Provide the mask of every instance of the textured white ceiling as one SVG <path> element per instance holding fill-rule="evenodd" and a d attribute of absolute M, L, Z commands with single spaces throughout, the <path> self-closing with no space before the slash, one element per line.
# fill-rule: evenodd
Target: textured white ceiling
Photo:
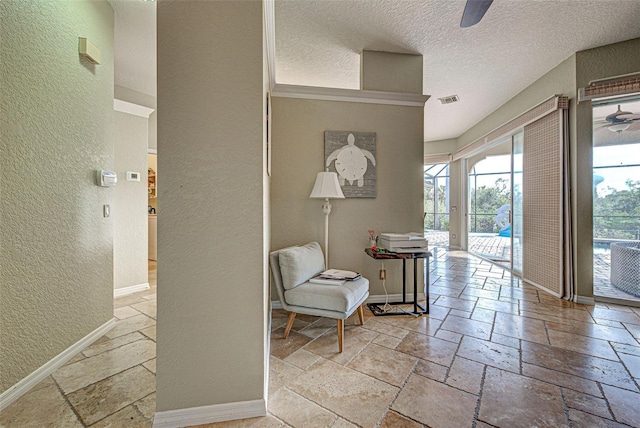
<path fill-rule="evenodd" d="M 465 0 L 427 0 L 305 1 L 275 0 L 276 54 L 276 83 L 359 89 L 359 54 L 363 49 L 422 54 L 424 58 L 424 93 L 432 96 L 425 106 L 425 142 L 457 137 L 575 52 L 633 38 L 640 37 L 640 1 L 574 0 L 533 1 L 495 0 L 482 21 L 474 27 L 460 30 L 459 25 Z M 458 94 L 461 102 L 442 106 L 435 98 Z M 553 94 L 541 94 L 541 99 Z"/>
<path fill-rule="evenodd" d="M 156 3 L 139 0 L 108 0 L 114 10 L 114 57 L 115 65 L 114 76 L 115 84 L 155 97 L 157 92 L 156 29 Z"/>

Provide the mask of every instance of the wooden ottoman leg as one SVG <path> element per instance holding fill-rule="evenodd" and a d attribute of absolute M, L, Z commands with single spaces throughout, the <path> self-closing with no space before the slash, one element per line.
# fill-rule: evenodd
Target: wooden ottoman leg
<path fill-rule="evenodd" d="M 296 315 L 296 313 L 294 312 L 290 312 L 284 334 L 283 338 L 285 339 L 287 338 L 289 334 L 295 319 Z"/>
<path fill-rule="evenodd" d="M 363 304 L 358 307 L 358 314 L 361 325 L 365 324 L 364 323 L 364 317 Z"/>
<path fill-rule="evenodd" d="M 338 340 L 339 352 L 341 353 L 343 352 L 344 332 L 344 320 L 340 319 L 337 319 L 337 324 Z"/>

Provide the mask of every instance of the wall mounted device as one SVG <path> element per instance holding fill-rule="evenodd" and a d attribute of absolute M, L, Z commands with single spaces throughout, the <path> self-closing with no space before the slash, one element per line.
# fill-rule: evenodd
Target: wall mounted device
<path fill-rule="evenodd" d="M 99 49 L 90 42 L 89 42 L 87 38 L 79 37 L 79 42 L 78 46 L 79 54 L 85 58 L 89 61 L 94 64 L 100 64 L 100 53 Z"/>
<path fill-rule="evenodd" d="M 96 180 L 98 185 L 104 187 L 112 187 L 116 185 L 117 181 L 117 175 L 115 172 L 104 170 L 97 170 L 96 173 Z"/>
<path fill-rule="evenodd" d="M 139 172 L 127 171 L 126 174 L 126 181 L 140 181 L 140 174 Z"/>

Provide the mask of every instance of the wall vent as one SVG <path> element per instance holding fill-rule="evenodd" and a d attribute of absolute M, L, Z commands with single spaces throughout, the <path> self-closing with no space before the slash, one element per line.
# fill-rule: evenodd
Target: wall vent
<path fill-rule="evenodd" d="M 458 96 L 457 95 L 454 95 L 450 96 L 439 98 L 438 99 L 441 103 L 442 104 L 448 104 L 452 103 L 457 102 L 460 100 Z"/>

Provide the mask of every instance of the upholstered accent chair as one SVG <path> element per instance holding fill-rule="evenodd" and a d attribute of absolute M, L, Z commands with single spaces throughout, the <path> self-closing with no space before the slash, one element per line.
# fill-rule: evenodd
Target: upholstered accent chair
<path fill-rule="evenodd" d="M 337 319 L 338 346 L 339 352 L 343 352 L 344 336 L 344 321 L 357 310 L 361 324 L 364 324 L 363 304 L 369 295 L 369 281 L 363 277 L 354 281 L 348 281 L 341 285 L 329 285 L 312 283 L 308 280 L 325 270 L 324 258 L 322 250 L 317 242 L 312 242 L 305 245 L 288 247 L 270 253 L 270 268 L 274 285 L 283 308 L 290 312 L 283 339 L 287 339 L 297 313 L 322 317 Z"/>

